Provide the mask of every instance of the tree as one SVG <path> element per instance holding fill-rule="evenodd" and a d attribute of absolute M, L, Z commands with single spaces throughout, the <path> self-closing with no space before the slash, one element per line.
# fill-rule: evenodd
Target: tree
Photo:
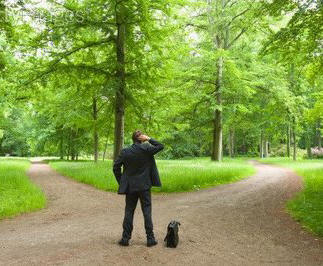
<path fill-rule="evenodd" d="M 206 50 L 207 60 L 215 61 L 217 63 L 208 62 L 205 64 L 209 67 L 214 64 L 215 69 L 211 67 L 210 71 L 214 72 L 212 77 L 207 81 L 211 86 L 212 82 L 214 87 L 213 93 L 215 100 L 214 106 L 212 155 L 211 156 L 212 160 L 221 161 L 223 150 L 222 146 L 223 138 L 223 91 L 229 88 L 225 82 L 225 74 L 229 77 L 230 73 L 224 74 L 226 62 L 232 60 L 230 57 L 230 51 L 234 50 L 234 47 L 255 21 L 254 14 L 256 11 L 256 5 L 253 1 L 235 2 L 220 0 L 208 0 L 205 4 L 200 7 L 199 11 L 194 17 L 193 22 L 188 24 L 196 29 L 200 33 L 201 45 Z"/>

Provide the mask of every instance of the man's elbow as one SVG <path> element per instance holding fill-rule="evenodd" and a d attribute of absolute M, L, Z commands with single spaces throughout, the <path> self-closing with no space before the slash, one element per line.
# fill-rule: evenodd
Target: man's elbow
<path fill-rule="evenodd" d="M 117 167 L 113 167 L 113 172 L 115 176 L 118 176 L 121 171 L 121 169 Z"/>
<path fill-rule="evenodd" d="M 162 151 L 164 149 L 164 145 L 163 144 L 159 144 L 158 148 L 158 152 Z"/>

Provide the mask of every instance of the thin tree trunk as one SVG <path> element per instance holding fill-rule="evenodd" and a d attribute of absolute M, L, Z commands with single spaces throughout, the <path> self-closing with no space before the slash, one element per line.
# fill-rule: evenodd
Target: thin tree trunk
<path fill-rule="evenodd" d="M 232 152 L 231 145 L 231 134 L 229 129 L 228 140 L 228 153 L 230 157 L 232 157 L 232 153 L 231 155 Z"/>
<path fill-rule="evenodd" d="M 75 130 L 72 129 L 71 134 L 71 160 L 73 160 L 73 162 L 76 158 L 76 138 L 77 134 Z"/>
<path fill-rule="evenodd" d="M 293 160 L 296 160 L 297 154 L 297 145 L 296 138 L 295 125 L 293 125 L 292 135 L 293 137 Z"/>
<path fill-rule="evenodd" d="M 320 119 L 317 123 L 317 132 L 316 130 L 317 134 L 317 138 L 318 148 L 321 149 L 322 147 L 322 141 L 321 130 L 321 126 Z"/>
<path fill-rule="evenodd" d="M 103 158 L 102 158 L 104 162 L 106 154 L 108 146 L 108 136 L 106 139 L 105 146 L 103 154 Z"/>
<path fill-rule="evenodd" d="M 260 150 L 260 158 L 264 158 L 263 145 L 263 132 L 261 132 L 260 137 L 260 146 L 259 144 Z"/>
<path fill-rule="evenodd" d="M 125 42 L 126 34 L 125 13 L 124 6 L 123 2 L 119 2 L 116 9 L 117 36 L 116 41 L 116 45 L 117 67 L 116 76 L 117 86 L 115 102 L 115 113 L 114 136 L 114 151 L 113 158 L 116 159 L 120 152 L 123 146 L 124 138 L 124 122 L 125 102 L 124 104 L 126 82 L 125 81 Z"/>
<path fill-rule="evenodd" d="M 311 127 L 307 126 L 306 133 L 306 144 L 307 156 L 310 160 L 312 158 L 311 145 L 311 139 L 310 128 Z"/>
<path fill-rule="evenodd" d="M 229 129 L 228 142 L 228 146 L 229 156 L 232 157 L 232 149 L 231 144 L 232 146 L 231 140 L 232 136 L 231 138 L 232 131 L 231 133 L 231 128 Z"/>
<path fill-rule="evenodd" d="M 265 139 L 264 144 L 264 151 L 265 155 L 263 155 L 267 158 L 269 155 L 269 143 L 267 139 Z"/>
<path fill-rule="evenodd" d="M 60 133 L 60 142 L 59 146 L 60 154 L 60 159 L 63 160 L 64 158 L 64 149 L 63 151 L 64 145 L 64 133 L 62 128 L 60 131 L 61 135 Z"/>
<path fill-rule="evenodd" d="M 232 129 L 232 133 L 231 137 L 232 135 L 231 141 L 232 153 L 232 157 L 235 157 L 235 131 L 236 130 Z"/>
<path fill-rule="evenodd" d="M 234 145 L 234 133 L 235 133 L 233 128 L 230 128 L 229 133 L 229 153 L 230 157 L 234 157 L 235 150 Z"/>
<path fill-rule="evenodd" d="M 290 155 L 290 148 L 291 144 L 290 137 L 291 132 L 290 131 L 290 125 L 288 122 L 287 133 L 286 131 L 287 136 L 286 134 L 287 138 L 287 142 L 286 140 L 287 144 L 286 142 L 287 148 L 287 156 L 289 159 Z"/>
<path fill-rule="evenodd" d="M 216 86 L 215 90 L 216 96 L 217 109 L 215 110 L 214 115 L 215 115 L 214 120 L 214 124 L 213 145 L 213 149 L 212 160 L 219 161 L 223 160 L 222 159 L 222 112 L 221 108 L 222 103 L 221 94 L 222 85 L 223 71 L 223 58 L 224 57 L 220 56 L 217 63 L 217 69 Z"/>
<path fill-rule="evenodd" d="M 93 105 L 92 103 L 93 111 L 93 118 L 94 122 L 93 133 L 93 145 L 94 153 L 94 161 L 97 162 L 98 160 L 98 151 L 99 137 L 97 129 L 97 120 L 98 114 L 97 105 L 97 101 L 96 97 L 93 97 Z"/>
<path fill-rule="evenodd" d="M 70 128 L 68 138 L 68 147 L 67 156 L 67 160 L 70 160 L 72 147 L 72 138 L 71 133 L 72 135 L 72 131 Z"/>

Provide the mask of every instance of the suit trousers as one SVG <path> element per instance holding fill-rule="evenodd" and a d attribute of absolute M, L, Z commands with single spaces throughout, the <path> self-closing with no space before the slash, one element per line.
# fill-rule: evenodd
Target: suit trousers
<path fill-rule="evenodd" d="M 144 223 L 147 239 L 154 239 L 153 229 L 152 216 L 151 193 L 150 189 L 144 191 L 134 192 L 126 194 L 125 201 L 126 201 L 124 221 L 123 222 L 123 231 L 122 238 L 126 240 L 130 240 L 133 228 L 133 219 L 135 210 L 137 205 L 138 199 L 140 200 L 141 207 L 144 218 Z"/>

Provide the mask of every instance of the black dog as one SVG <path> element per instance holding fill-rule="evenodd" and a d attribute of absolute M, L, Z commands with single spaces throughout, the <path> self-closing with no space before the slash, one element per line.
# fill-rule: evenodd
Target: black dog
<path fill-rule="evenodd" d="M 178 246 L 179 238 L 178 233 L 179 229 L 179 225 L 181 225 L 180 223 L 174 220 L 170 222 L 167 228 L 167 234 L 164 240 L 166 242 L 166 246 L 172 248 L 176 248 L 177 244 Z"/>

